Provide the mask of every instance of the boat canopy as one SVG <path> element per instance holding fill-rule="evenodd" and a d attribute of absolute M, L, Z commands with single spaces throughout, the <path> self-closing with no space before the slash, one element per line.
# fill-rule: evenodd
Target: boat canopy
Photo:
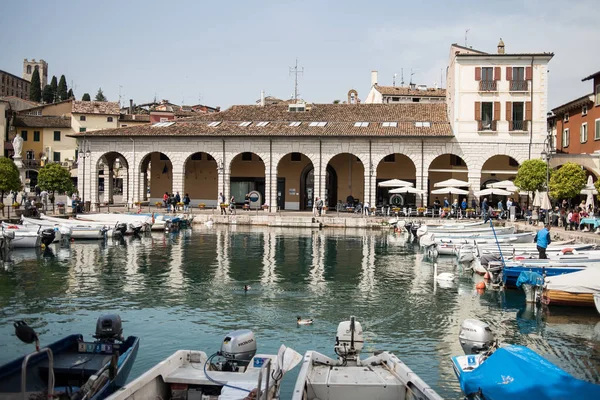
<path fill-rule="evenodd" d="M 518 288 L 523 284 L 529 284 L 535 286 L 543 286 L 544 278 L 539 273 L 530 271 L 522 271 L 519 275 L 516 285 Z"/>
<path fill-rule="evenodd" d="M 472 372 L 462 373 L 460 377 L 461 388 L 467 396 L 481 391 L 485 399 L 493 400 L 500 399 L 562 399 L 573 398 L 600 399 L 600 386 L 573 377 L 528 348 L 523 346 L 512 345 L 500 348 Z"/>
<path fill-rule="evenodd" d="M 588 267 L 581 271 L 571 273 L 567 274 L 554 276 L 546 278 L 546 289 L 561 291 L 572 293 L 600 293 L 600 268 L 594 267 Z"/>

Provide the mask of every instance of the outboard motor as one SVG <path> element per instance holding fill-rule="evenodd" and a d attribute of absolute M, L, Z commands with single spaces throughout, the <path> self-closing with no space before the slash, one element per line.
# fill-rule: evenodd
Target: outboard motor
<path fill-rule="evenodd" d="M 130 223 L 129 226 L 132 230 L 134 235 L 138 235 L 141 232 L 144 225 L 143 223 L 136 221 L 137 222 Z"/>
<path fill-rule="evenodd" d="M 411 229 L 413 224 L 413 222 L 409 222 L 405 223 L 404 227 L 408 233 L 411 233 Z"/>
<path fill-rule="evenodd" d="M 46 228 L 41 231 L 41 243 L 46 247 L 51 244 L 54 240 L 56 235 L 54 228 Z"/>
<path fill-rule="evenodd" d="M 361 324 L 355 320 L 355 316 L 351 316 L 349 321 L 343 321 L 339 323 L 336 338 L 336 344 L 334 348 L 337 355 L 344 359 L 356 359 L 357 355 L 360 353 L 364 346 L 363 330 Z"/>
<path fill-rule="evenodd" d="M 115 233 L 120 233 L 123 237 L 126 234 L 128 227 L 126 223 L 117 223 L 113 229 Z"/>
<path fill-rule="evenodd" d="M 503 261 L 490 261 L 488 265 L 487 270 L 490 276 L 490 280 L 492 284 L 498 286 L 503 283 Z"/>
<path fill-rule="evenodd" d="M 488 324 L 478 320 L 472 319 L 465 319 L 461 325 L 459 333 L 459 341 L 463 350 L 466 355 L 477 354 L 488 351 L 496 342 L 495 338 Z"/>
<path fill-rule="evenodd" d="M 428 228 L 426 224 L 422 224 L 416 231 L 417 237 L 421 237 L 427 233 L 428 232 Z"/>
<path fill-rule="evenodd" d="M 98 318 L 96 327 L 96 331 L 94 337 L 100 341 L 113 342 L 117 340 L 122 341 L 124 340 L 123 336 L 123 332 L 122 323 L 120 316 L 116 314 L 108 314 L 102 316 Z"/>
<path fill-rule="evenodd" d="M 410 230 L 411 234 L 416 238 L 417 238 L 417 232 L 421 225 L 419 224 L 421 223 L 412 223 Z"/>
<path fill-rule="evenodd" d="M 220 352 L 218 354 L 225 359 L 225 363 L 219 366 L 222 371 L 238 371 L 240 366 L 244 367 L 248 365 L 256 353 L 257 349 L 257 345 L 254 333 L 250 330 L 246 329 L 233 331 L 226 335 L 221 346 Z"/>

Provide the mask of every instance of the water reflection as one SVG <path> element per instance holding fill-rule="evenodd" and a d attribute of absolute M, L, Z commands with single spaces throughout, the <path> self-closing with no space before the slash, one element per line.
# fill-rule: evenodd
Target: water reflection
<path fill-rule="evenodd" d="M 387 349 L 394 352 L 446 398 L 460 398 L 460 391 L 453 372 L 449 357 L 462 351 L 457 339 L 460 323 L 467 318 L 478 318 L 488 323 L 502 342 L 528 345 L 574 375 L 595 382 L 600 380 L 599 342 L 600 318 L 593 312 L 577 312 L 525 306 L 523 294 L 517 291 L 476 293 L 475 284 L 480 277 L 467 274 L 449 259 L 439 258 L 438 272 L 454 272 L 458 279 L 446 288 L 433 283 L 433 265 L 419 254 L 417 246 L 405 236 L 391 233 L 344 230 L 287 230 L 237 226 L 233 229 L 218 227 L 152 235 L 107 242 L 76 242 L 65 248 L 51 246 L 51 252 L 22 251 L 14 253 L 14 260 L 0 272 L 0 364 L 28 350 L 16 341 L 12 332 L 12 321 L 24 318 L 39 330 L 44 344 L 73 332 L 92 333 L 97 317 L 104 312 L 119 312 L 125 321 L 125 333 L 142 336 L 140 352 L 131 376 L 136 376 L 178 348 L 217 350 L 223 335 L 232 329 L 249 328 L 256 332 L 261 352 L 276 351 L 282 341 L 301 352 L 311 349 L 332 355 L 337 323 L 355 314 L 364 326 L 368 350 Z M 314 326 L 297 327 L 295 315 L 315 318 Z M 284 392 L 290 393 L 294 377 L 294 373 L 284 383 Z M 246 293 L 241 289 L 245 283 L 253 287 Z"/>

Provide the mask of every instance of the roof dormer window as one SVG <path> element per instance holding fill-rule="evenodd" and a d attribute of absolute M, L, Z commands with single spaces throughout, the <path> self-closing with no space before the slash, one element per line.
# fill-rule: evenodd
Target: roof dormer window
<path fill-rule="evenodd" d="M 290 122 L 289 125 L 291 127 L 297 127 L 301 125 L 301 122 L 297 121 L 293 122 Z"/>
<path fill-rule="evenodd" d="M 264 127 L 268 125 L 270 123 L 267 121 L 261 121 L 263 122 L 259 122 L 255 125 L 258 127 Z"/>
<path fill-rule="evenodd" d="M 396 122 L 383 122 L 382 125 L 382 127 L 397 127 L 398 125 L 398 123 Z"/>
<path fill-rule="evenodd" d="M 369 126 L 369 122 L 355 122 L 354 125 L 354 127 L 367 127 Z"/>
<path fill-rule="evenodd" d="M 253 123 L 250 121 L 244 121 L 239 124 L 240 127 L 247 127 L 251 125 Z"/>
<path fill-rule="evenodd" d="M 219 126 L 222 122 L 223 121 L 214 121 L 210 123 L 207 125 L 210 127 L 215 127 Z"/>
<path fill-rule="evenodd" d="M 309 125 L 311 127 L 325 127 L 327 124 L 327 122 L 310 122 Z"/>

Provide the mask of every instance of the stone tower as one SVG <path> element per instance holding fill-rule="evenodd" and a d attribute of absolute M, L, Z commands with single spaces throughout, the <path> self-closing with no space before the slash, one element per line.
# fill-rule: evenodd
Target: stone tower
<path fill-rule="evenodd" d="M 41 58 L 38 62 L 34 59 L 28 62 L 28 59 L 24 59 L 23 66 L 23 73 L 22 78 L 28 81 L 31 81 L 32 75 L 35 68 L 38 68 L 40 77 L 41 85 L 42 90 L 48 83 L 48 64 Z"/>

